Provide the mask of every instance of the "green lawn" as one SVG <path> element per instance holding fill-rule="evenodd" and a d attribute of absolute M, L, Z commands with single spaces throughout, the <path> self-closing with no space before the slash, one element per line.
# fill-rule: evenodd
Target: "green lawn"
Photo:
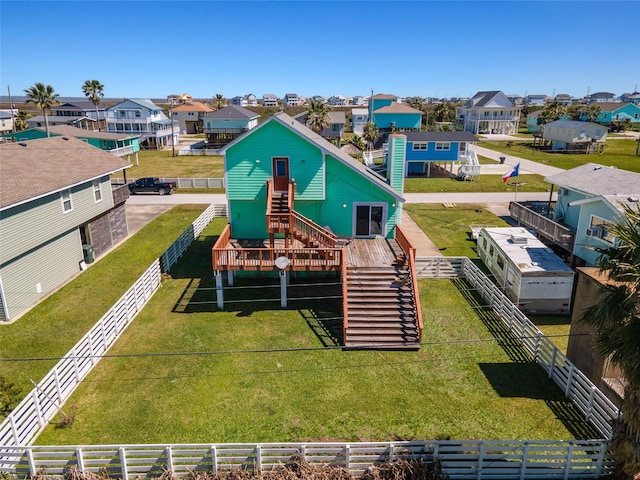
<path fill-rule="evenodd" d="M 466 192 L 515 192 L 516 182 L 518 182 L 517 188 L 519 192 L 531 192 L 546 191 L 550 188 L 549 184 L 544 181 L 544 177 L 536 174 L 523 174 L 503 183 L 501 175 L 496 175 L 484 174 L 477 178 L 471 181 L 461 181 L 454 178 L 406 178 L 404 192 L 409 193 Z"/>
<path fill-rule="evenodd" d="M 146 226 L 106 256 L 100 259 L 89 268 L 13 323 L 0 325 L 0 358 L 63 357 L 70 349 L 104 314 L 108 309 L 201 213 L 205 207 L 201 205 L 183 205 L 171 209 Z M 31 379 L 37 382 L 55 365 L 56 360 L 42 360 L 44 361 L 0 362 L 2 373 L 8 381 L 20 387 L 25 394 L 32 389 Z"/>
<path fill-rule="evenodd" d="M 214 224 L 193 244 L 145 308 L 109 353 L 114 356 L 102 360 L 69 401 L 66 410 L 76 409 L 75 424 L 68 430 L 50 426 L 38 440 L 39 444 L 150 443 L 207 442 L 346 441 L 424 439 L 538 438 L 543 439 L 591 438 L 597 434 L 585 426 L 580 416 L 536 364 L 521 361 L 522 353 L 518 347 L 502 348 L 492 335 L 507 336 L 491 312 L 485 312 L 463 283 L 444 280 L 420 280 L 420 292 L 425 317 L 424 344 L 420 351 L 342 351 L 333 339 L 340 326 L 340 300 L 291 302 L 287 310 L 258 300 L 278 297 L 277 289 L 227 290 L 228 298 L 252 299 L 251 303 L 228 304 L 229 311 L 217 311 L 209 262 L 210 249 L 221 226 Z M 306 293 L 317 296 L 318 288 Z"/>
<path fill-rule="evenodd" d="M 607 166 L 612 166 L 629 171 L 640 172 L 640 157 L 633 155 L 639 142 L 628 139 L 607 139 L 603 154 L 573 154 L 551 153 L 532 148 L 533 141 L 517 142 L 482 142 L 480 146 L 515 156 L 564 169 L 570 169 L 586 163 L 595 163 Z M 511 143 L 512 147 L 506 147 L 507 143 Z"/>
<path fill-rule="evenodd" d="M 224 174 L 223 156 L 178 156 L 172 157 L 172 150 L 143 150 L 138 153 L 139 165 L 135 165 L 135 159 L 132 155 L 131 160 L 133 166 L 126 171 L 128 177 L 138 178 L 151 176 L 169 178 L 222 178 Z M 118 173 L 113 176 L 117 178 L 122 178 L 122 174 Z"/>

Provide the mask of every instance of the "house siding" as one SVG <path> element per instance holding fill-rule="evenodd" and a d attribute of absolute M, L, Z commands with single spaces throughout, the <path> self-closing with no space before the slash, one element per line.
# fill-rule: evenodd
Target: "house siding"
<path fill-rule="evenodd" d="M 414 150 L 413 147 L 414 142 L 409 141 L 407 142 L 406 157 L 406 161 L 449 161 L 458 159 L 459 146 L 459 142 L 443 142 L 446 143 L 450 143 L 450 150 L 436 150 L 436 142 L 427 142 L 427 150 Z M 423 142 L 415 142 L 416 143 L 425 143 Z"/>
<path fill-rule="evenodd" d="M 0 212 L 0 229 L 2 244 L 0 251 L 0 264 L 4 264 L 10 260 L 38 247 L 43 243 L 93 219 L 99 216 L 113 207 L 113 200 L 108 176 L 101 177 L 102 194 L 103 200 L 96 203 L 91 182 L 79 185 L 71 189 L 73 211 L 63 214 L 62 204 L 59 193 L 52 194 L 36 200 Z"/>
<path fill-rule="evenodd" d="M 600 247 L 605 248 L 612 245 L 605 240 L 595 237 L 590 237 L 586 235 L 586 229 L 591 226 L 591 217 L 596 216 L 612 223 L 615 222 L 618 215 L 603 201 L 597 201 L 592 203 L 588 203 L 581 206 L 579 219 L 577 223 L 574 252 L 573 253 L 587 262 L 587 266 L 595 266 L 599 255 L 595 248 Z"/>
<path fill-rule="evenodd" d="M 79 229 L 74 228 L 63 233 L 55 238 L 7 263 L 0 264 L 0 275 L 2 282 L 9 320 L 29 309 L 32 305 L 50 293 L 80 271 L 79 264 L 83 259 Z"/>
<path fill-rule="evenodd" d="M 416 114 L 410 113 L 378 113 L 374 112 L 375 124 L 378 128 L 391 128 L 392 125 L 399 129 L 420 129 L 421 125 L 421 114 L 417 113 Z"/>
<path fill-rule="evenodd" d="M 266 199 L 266 180 L 272 177 L 272 158 L 277 157 L 289 158 L 289 176 L 296 181 L 295 200 L 324 200 L 324 182 L 325 163 L 323 153 L 316 147 L 276 122 L 270 122 L 251 134 L 252 142 L 240 142 L 228 149 L 225 159 L 225 169 L 227 177 L 227 194 L 230 201 L 243 200 Z"/>
<path fill-rule="evenodd" d="M 564 224 L 574 230 L 577 228 L 580 214 L 581 206 L 569 206 L 569 203 L 575 201 L 585 199 L 586 195 L 570 190 L 565 195 L 558 196 L 556 204 L 556 211 L 563 217 L 560 223 Z"/>

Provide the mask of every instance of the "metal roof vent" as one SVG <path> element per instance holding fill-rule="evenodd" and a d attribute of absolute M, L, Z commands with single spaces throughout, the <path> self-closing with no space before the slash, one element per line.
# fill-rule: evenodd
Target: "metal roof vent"
<path fill-rule="evenodd" d="M 513 244 L 520 244 L 520 245 L 529 243 L 528 242 L 528 239 L 525 237 L 518 236 L 514 235 L 511 235 L 510 240 Z"/>
<path fill-rule="evenodd" d="M 23 147 L 27 147 L 27 143 L 25 142 L 19 142 L 19 145 Z"/>

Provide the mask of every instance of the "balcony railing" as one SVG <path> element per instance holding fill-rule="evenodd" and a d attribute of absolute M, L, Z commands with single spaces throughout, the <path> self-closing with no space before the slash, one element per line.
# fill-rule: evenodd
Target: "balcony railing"
<path fill-rule="evenodd" d="M 206 133 L 211 133 L 232 134 L 237 134 L 246 132 L 250 129 L 246 128 L 212 128 L 204 126 L 203 128 L 203 132 Z"/>
<path fill-rule="evenodd" d="M 129 146 L 118 147 L 110 150 L 109 151 L 112 155 L 119 156 L 129 155 L 135 153 L 133 146 L 129 145 Z"/>
<path fill-rule="evenodd" d="M 118 205 L 126 201 L 129 197 L 129 187 L 125 184 L 123 185 L 112 185 L 112 193 L 113 201 L 114 205 Z"/>
<path fill-rule="evenodd" d="M 574 247 L 575 235 L 569 228 L 554 221 L 517 202 L 510 202 L 510 216 L 514 219 L 521 225 L 534 230 L 540 235 L 552 241 L 572 253 Z"/>

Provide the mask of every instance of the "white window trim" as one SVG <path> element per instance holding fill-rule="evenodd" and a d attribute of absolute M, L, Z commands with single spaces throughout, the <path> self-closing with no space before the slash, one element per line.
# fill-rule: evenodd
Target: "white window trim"
<path fill-rule="evenodd" d="M 590 215 L 589 225 L 587 229 L 594 228 L 602 228 L 604 233 L 600 236 L 591 236 L 588 238 L 594 238 L 611 245 L 615 244 L 615 237 L 609 232 L 609 228 L 612 224 L 612 222 L 593 214 Z M 599 221 L 594 225 L 594 219 Z M 586 234 L 586 229 L 584 233 Z"/>
<path fill-rule="evenodd" d="M 100 181 L 101 180 L 96 179 L 92 181 L 92 186 L 94 197 L 94 199 L 95 203 L 99 203 L 103 201 L 104 197 L 102 190 L 102 185 Z M 99 198 L 97 198 L 98 196 L 99 194 Z"/>
<path fill-rule="evenodd" d="M 69 213 L 73 211 L 73 202 L 72 197 L 71 190 L 67 190 L 60 192 L 60 196 L 62 207 L 63 213 Z M 65 204 L 68 199 L 68 201 L 70 206 L 69 209 L 66 209 Z"/>
<path fill-rule="evenodd" d="M 428 148 L 427 142 L 412 142 L 412 150 L 417 151 L 426 151 Z"/>
<path fill-rule="evenodd" d="M 451 147 L 451 142 L 436 142 L 435 149 L 437 151 L 450 151 Z"/>
<path fill-rule="evenodd" d="M 388 217 L 388 204 L 384 202 L 354 202 L 352 205 L 352 234 L 354 238 L 356 238 L 357 218 L 357 206 L 382 207 L 382 216 L 383 220 L 381 226 L 381 234 L 370 234 L 367 236 L 357 236 L 357 238 L 367 238 L 386 237 L 389 218 Z"/>

